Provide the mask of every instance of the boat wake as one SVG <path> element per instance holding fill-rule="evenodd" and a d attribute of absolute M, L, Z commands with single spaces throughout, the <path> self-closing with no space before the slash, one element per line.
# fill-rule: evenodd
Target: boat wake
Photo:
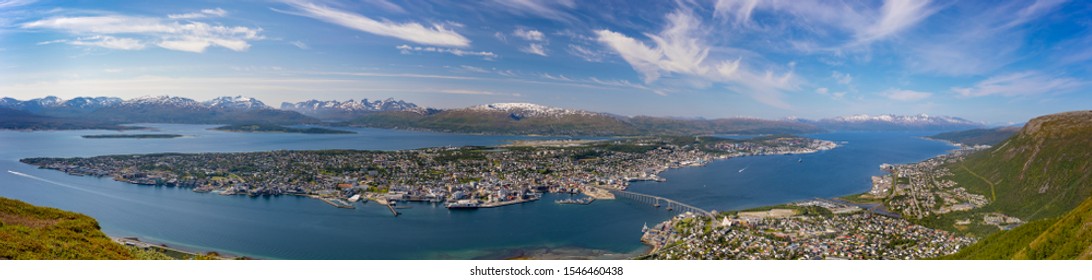
<path fill-rule="evenodd" d="M 89 193 L 122 200 L 131 201 L 136 201 L 134 200 L 121 197 L 100 192 L 90 190 L 73 185 L 54 181 L 47 179 L 16 171 L 8 170 L 7 172 L 17 176 L 20 176 L 26 178 L 59 186 Z"/>

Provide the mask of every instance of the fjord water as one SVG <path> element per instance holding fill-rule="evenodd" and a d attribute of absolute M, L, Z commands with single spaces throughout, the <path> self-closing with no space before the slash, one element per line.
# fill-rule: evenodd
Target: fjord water
<path fill-rule="evenodd" d="M 210 125 L 149 125 L 166 133 L 188 135 L 172 139 L 83 139 L 80 135 L 118 133 L 107 131 L 44 131 L 34 132 L 0 131 L 0 195 L 36 204 L 84 213 L 97 219 L 106 233 L 115 236 L 135 236 L 147 241 L 162 242 L 191 249 L 265 258 L 288 259 L 441 259 L 502 258 L 547 247 L 567 254 L 610 253 L 617 257 L 646 249 L 639 241 L 641 225 L 661 222 L 673 213 L 627 200 L 598 201 L 590 205 L 559 205 L 552 202 L 561 195 L 548 195 L 541 200 L 514 206 L 466 211 L 452 211 L 426 203 L 414 204 L 399 217 L 392 217 L 385 207 L 370 203 L 356 209 L 337 209 L 317 200 L 292 196 L 266 197 L 224 196 L 178 188 L 136 186 L 103 178 L 72 176 L 19 163 L 17 159 L 29 157 L 63 157 L 170 152 L 232 152 L 282 150 L 347 149 L 390 150 L 440 146 L 495 145 L 526 137 L 466 135 L 372 129 L 352 129 L 359 134 L 257 134 L 210 131 Z M 635 183 L 632 190 L 661 195 L 711 209 L 737 209 L 817 197 L 832 197 L 868 190 L 870 175 L 879 174 L 878 164 L 918 161 L 945 152 L 949 145 L 917 138 L 918 134 L 896 133 L 839 133 L 814 135 L 815 138 L 849 142 L 835 150 L 806 155 L 737 158 L 714 162 L 704 167 L 669 170 L 663 174 L 668 183 Z"/>
<path fill-rule="evenodd" d="M 921 136 L 932 135 L 936 133 L 910 132 L 841 132 L 837 133 L 804 135 L 813 138 L 834 141 L 840 145 L 836 149 L 809 154 L 744 157 L 712 162 L 702 168 L 687 168 L 668 170 L 660 175 L 668 180 L 662 183 L 652 182 L 639 182 L 632 184 L 629 190 L 675 199 L 705 209 L 738 210 L 813 198 L 831 198 L 867 191 L 871 185 L 871 176 L 884 174 L 878 167 L 884 163 L 908 163 L 922 161 L 950 150 L 954 147 L 944 142 L 922 139 Z"/>

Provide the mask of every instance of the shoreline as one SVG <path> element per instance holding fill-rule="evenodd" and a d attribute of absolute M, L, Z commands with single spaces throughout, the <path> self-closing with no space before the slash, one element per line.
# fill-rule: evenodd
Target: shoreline
<path fill-rule="evenodd" d="M 107 235 L 112 241 L 128 248 L 134 247 L 140 249 L 146 250 L 150 249 L 155 250 L 177 260 L 194 260 L 198 258 L 206 258 L 218 260 L 241 260 L 256 259 L 248 256 L 221 253 L 220 251 L 203 251 L 193 250 L 185 246 L 163 242 L 153 242 L 141 240 L 140 237 L 132 236 L 121 236 Z"/>

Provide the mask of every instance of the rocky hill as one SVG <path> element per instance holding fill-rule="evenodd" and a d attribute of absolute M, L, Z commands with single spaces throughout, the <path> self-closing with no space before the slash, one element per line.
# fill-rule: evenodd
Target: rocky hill
<path fill-rule="evenodd" d="M 1049 259 L 1092 258 L 1092 175 L 1092 111 L 1077 111 L 1037 117 L 1028 122 L 1018 133 L 991 149 L 979 152 L 949 166 L 953 173 L 952 179 L 972 192 L 990 195 L 990 204 L 974 212 L 986 213 L 995 212 L 1016 217 L 1029 222 L 1014 229 L 993 234 L 979 243 L 963 250 L 950 258 L 993 259 Z"/>
<path fill-rule="evenodd" d="M 347 101 L 339 101 L 333 100 L 327 101 L 311 100 L 294 103 L 285 102 L 280 105 L 281 110 L 293 111 L 317 118 L 327 120 L 346 120 L 365 115 L 369 113 L 377 112 L 398 111 L 408 111 L 424 113 L 427 109 L 420 108 L 416 104 L 390 98 L 387 99 L 371 101 L 364 99 L 357 101 L 351 99 Z"/>

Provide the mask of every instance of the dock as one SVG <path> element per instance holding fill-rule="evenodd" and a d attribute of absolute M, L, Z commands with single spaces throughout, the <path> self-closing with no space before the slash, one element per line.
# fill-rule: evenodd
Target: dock
<path fill-rule="evenodd" d="M 518 204 L 530 202 L 540 199 L 540 196 L 536 196 L 526 199 L 519 199 L 499 202 L 485 203 L 481 204 L 478 208 L 490 208 Z"/>
<path fill-rule="evenodd" d="M 400 215 L 400 214 L 396 209 L 394 205 L 397 202 L 393 201 L 390 201 L 384 198 L 379 198 L 375 200 L 375 201 L 380 204 L 386 206 L 392 214 L 396 217 Z"/>
<path fill-rule="evenodd" d="M 331 198 L 315 196 L 311 196 L 312 198 L 316 198 L 330 205 L 338 208 L 349 209 L 355 209 L 355 208 L 352 204 L 337 198 Z"/>

